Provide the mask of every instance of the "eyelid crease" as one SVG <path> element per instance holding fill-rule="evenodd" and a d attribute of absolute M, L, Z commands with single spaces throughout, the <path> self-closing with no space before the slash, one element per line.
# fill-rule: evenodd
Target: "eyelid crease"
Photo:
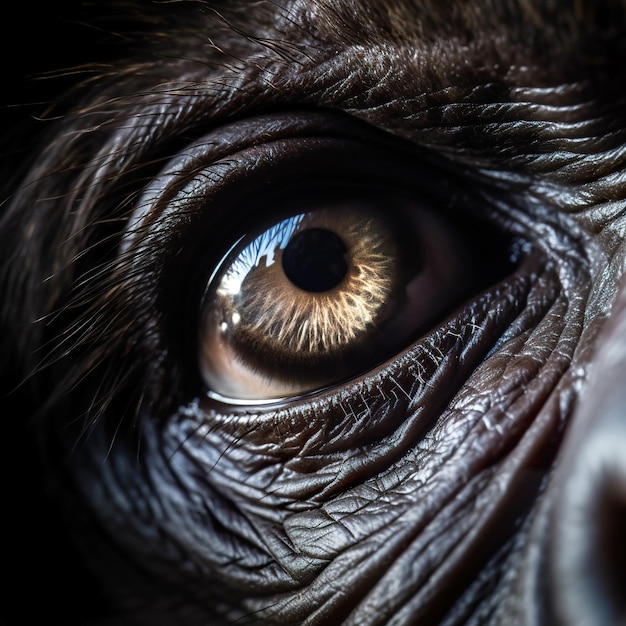
<path fill-rule="evenodd" d="M 299 111 L 295 110 L 286 115 L 278 113 L 251 117 L 224 125 L 216 131 L 190 144 L 168 162 L 165 167 L 145 189 L 128 223 L 122 248 L 123 252 L 131 247 L 135 238 L 159 218 L 167 219 L 167 215 L 176 212 L 178 204 L 174 200 L 196 176 L 200 177 L 199 185 L 208 184 L 200 179 L 203 173 L 210 167 L 223 167 L 225 172 L 216 174 L 216 181 L 231 170 L 235 156 L 263 145 L 290 139 L 320 139 L 327 138 L 360 140 L 364 132 L 383 141 L 384 134 L 341 113 L 324 111 Z M 194 195 L 186 190 L 179 199 Z M 168 208 L 169 203 L 173 203 L 172 207 Z"/>

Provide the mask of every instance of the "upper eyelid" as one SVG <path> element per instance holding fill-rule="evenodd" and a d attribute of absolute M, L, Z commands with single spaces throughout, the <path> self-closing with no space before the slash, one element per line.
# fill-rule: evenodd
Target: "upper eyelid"
<path fill-rule="evenodd" d="M 189 76 L 180 78 L 176 88 L 160 85 L 157 94 L 150 93 L 147 83 L 145 92 L 115 98 L 116 114 L 115 120 L 94 131 L 98 134 L 104 133 L 104 144 L 91 158 L 90 164 L 100 180 L 113 180 L 147 159 L 154 160 L 154 151 L 158 153 L 183 127 L 188 134 L 195 125 L 198 130 L 209 121 L 216 124 L 227 111 L 230 97 L 233 103 L 238 102 L 238 93 L 235 89 L 218 106 L 211 95 L 210 76 L 196 67 Z M 481 86 L 472 85 L 462 89 L 450 85 L 438 93 L 425 91 L 421 94 L 396 92 L 396 102 L 388 102 L 386 115 L 377 120 L 372 118 L 373 111 L 357 106 L 352 113 L 387 127 L 415 141 L 431 145 L 433 151 L 446 151 L 454 159 L 454 153 L 466 151 L 474 140 L 461 131 L 465 124 L 497 124 L 497 118 L 502 116 L 503 106 L 507 106 L 511 127 L 515 127 L 515 107 L 526 112 L 533 97 L 540 101 L 551 101 L 544 109 L 578 111 L 583 120 L 587 110 L 580 85 L 558 86 L 559 99 L 564 101 L 563 107 L 554 108 L 553 93 L 549 89 L 513 88 L 511 92 L 523 96 L 524 102 L 514 103 L 492 102 L 480 95 L 481 89 L 493 96 L 493 84 L 486 82 Z M 498 172 L 506 168 L 499 142 L 511 142 L 499 125 L 497 133 L 483 135 L 477 148 L 485 172 L 489 169 L 489 155 L 497 156 Z M 436 117 L 452 107 L 454 111 L 455 124 L 449 128 L 429 122 L 433 110 L 440 110 Z M 91 112 L 88 106 L 81 111 L 87 124 L 93 125 L 94 120 L 107 118 L 107 105 L 99 106 L 94 104 Z M 410 98 L 412 111 L 411 118 L 397 117 L 393 112 L 395 106 L 403 110 L 402 100 Z M 332 69 L 333 63 L 329 61 L 329 66 L 308 70 L 316 84 L 316 97 L 321 97 L 318 72 Z M 83 122 L 76 119 L 76 129 L 66 136 L 72 144 L 75 136 L 80 141 L 79 129 Z M 272 93 L 256 89 L 259 105 L 268 97 L 272 100 Z M 300 100 L 305 102 L 310 95 L 305 88 L 301 88 Z M 537 124 L 544 124 L 546 115 L 538 115 Z M 334 85 L 332 76 L 323 78 L 330 86 Z M 352 96 L 356 105 L 361 95 L 358 91 Z M 416 68 L 408 68 L 415 79 Z M 449 152 L 451 142 L 456 146 L 453 152 Z M 351 78 L 356 81 L 364 78 L 357 75 Z M 356 48 L 342 53 L 349 56 Z M 523 141 L 518 156 L 524 153 Z M 200 108 L 207 113 L 198 116 Z M 392 122 L 391 117 L 401 120 Z M 425 101 L 419 106 L 421 97 Z"/>

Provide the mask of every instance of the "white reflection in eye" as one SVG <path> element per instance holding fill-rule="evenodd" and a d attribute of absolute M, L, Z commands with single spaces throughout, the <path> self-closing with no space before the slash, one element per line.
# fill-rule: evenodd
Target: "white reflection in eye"
<path fill-rule="evenodd" d="M 218 288 L 218 293 L 224 297 L 235 296 L 240 293 L 242 283 L 251 270 L 260 265 L 263 260 L 267 268 L 274 263 L 276 250 L 283 250 L 288 244 L 293 234 L 304 218 L 304 213 L 283 220 L 263 233 L 241 251 L 223 277 Z M 238 323 L 240 318 L 239 314 L 235 314 L 238 320 L 232 319 L 234 324 Z"/>

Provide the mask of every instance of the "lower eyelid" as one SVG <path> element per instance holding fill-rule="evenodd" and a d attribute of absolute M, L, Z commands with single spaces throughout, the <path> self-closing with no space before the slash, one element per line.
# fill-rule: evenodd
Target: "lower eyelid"
<path fill-rule="evenodd" d="M 383 366 L 342 387 L 275 407 L 241 407 L 237 410 L 210 398 L 201 399 L 197 407 L 197 419 L 218 436 L 241 442 L 250 453 L 259 445 L 258 458 L 263 458 L 262 450 L 273 445 L 288 457 L 304 455 L 334 475 L 330 468 L 333 463 L 344 464 L 346 456 L 363 455 L 368 458 L 368 471 L 376 472 L 380 464 L 386 465 L 400 456 L 427 433 L 450 400 L 493 348 L 493 338 L 500 336 L 534 296 L 532 272 L 537 269 L 537 259 L 529 260 L 518 273 L 463 307 L 447 322 Z M 547 310 L 553 300 L 542 298 L 541 310 Z M 343 471 L 345 480 L 350 481 L 347 465 Z M 336 482 L 331 481 L 333 490 L 342 488 Z M 307 496 L 319 495 L 320 484 L 315 485 L 316 493 Z M 278 480 L 274 488 L 279 492 L 281 488 Z M 285 439 L 291 443 L 285 448 Z M 360 472 L 356 463 L 354 471 Z"/>

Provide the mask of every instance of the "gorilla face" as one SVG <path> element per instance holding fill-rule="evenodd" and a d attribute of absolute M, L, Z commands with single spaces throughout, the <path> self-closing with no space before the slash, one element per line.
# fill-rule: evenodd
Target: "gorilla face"
<path fill-rule="evenodd" d="M 16 587 L 34 587 L 48 614 L 64 623 L 99 624 L 615 624 L 624 617 L 626 486 L 624 387 L 626 301 L 618 294 L 624 268 L 624 79 L 626 8 L 615 2 L 436 2 L 429 0 L 208 1 L 110 4 L 88 17 L 108 38 L 75 53 L 74 63 L 91 62 L 56 79 L 61 89 L 36 136 L 13 133 L 29 149 L 5 157 L 5 202 L 2 215 L 2 362 L 8 455 L 6 491 L 15 504 L 6 537 L 24 546 L 9 563 Z M 7 608 L 19 624 L 39 610 L 8 599 Z"/>

